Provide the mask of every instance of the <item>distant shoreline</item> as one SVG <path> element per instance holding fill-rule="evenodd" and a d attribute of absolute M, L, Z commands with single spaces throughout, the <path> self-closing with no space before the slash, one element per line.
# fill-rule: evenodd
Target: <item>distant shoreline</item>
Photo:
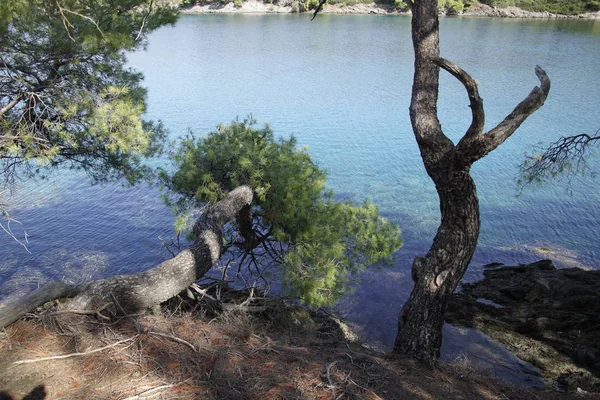
<path fill-rule="evenodd" d="M 181 9 L 182 14 L 278 14 L 301 13 L 312 13 L 313 10 L 305 9 L 304 3 L 290 0 L 279 0 L 277 4 L 254 0 L 242 1 L 239 7 L 235 5 L 233 1 L 227 3 L 218 0 L 214 1 L 206 1 L 187 8 Z M 517 7 L 498 8 L 488 6 L 484 4 L 478 4 L 462 12 L 443 14 L 447 16 L 457 16 L 491 18 L 536 19 L 600 19 L 600 12 L 592 12 L 576 15 L 555 14 L 548 12 L 534 12 L 523 10 Z M 321 14 L 366 14 L 389 15 L 411 15 L 410 11 L 398 11 L 397 7 L 373 3 L 357 3 L 352 5 L 340 4 L 331 4 L 325 3 Z"/>

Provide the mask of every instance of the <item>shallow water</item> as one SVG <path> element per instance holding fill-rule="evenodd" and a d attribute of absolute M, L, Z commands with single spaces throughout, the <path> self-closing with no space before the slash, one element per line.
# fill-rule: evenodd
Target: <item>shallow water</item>
<path fill-rule="evenodd" d="M 344 299 L 338 308 L 369 341 L 388 346 L 393 342 L 397 315 L 411 288 L 410 267 L 413 256 L 426 253 L 438 225 L 439 213 L 434 187 L 424 172 L 408 118 L 413 62 L 409 18 L 398 16 L 320 16 L 311 23 L 306 15 L 183 15 L 176 26 L 161 29 L 151 36 L 147 51 L 129 55 L 130 65 L 144 73 L 149 91 L 149 117 L 163 120 L 173 139 L 186 133 L 189 128 L 202 135 L 224 122 L 253 113 L 260 123 L 269 122 L 277 135 L 296 135 L 300 144 L 308 147 L 315 160 L 329 171 L 329 185 L 341 198 L 362 201 L 366 196 L 378 204 L 383 214 L 401 224 L 405 246 L 395 255 L 394 266 L 376 267 L 364 274 L 355 292 Z M 595 132 L 600 125 L 597 114 L 600 83 L 596 78 L 600 61 L 600 21 L 540 21 L 446 18 L 441 20 L 442 56 L 458 63 L 480 82 L 480 91 L 486 106 L 487 128 L 495 126 L 538 83 L 533 66 L 540 64 L 552 79 L 552 91 L 545 105 L 504 144 L 472 168 L 481 200 L 482 230 L 479 245 L 466 280 L 479 278 L 482 265 L 493 261 L 511 264 L 552 257 L 559 265 L 596 268 L 600 259 L 600 194 L 593 178 L 577 178 L 570 184 L 571 195 L 564 184 L 553 184 L 528 189 L 518 198 L 515 181 L 522 156 L 538 143 L 553 141 L 561 135 Z M 43 182 L 25 182 L 12 198 L 13 214 L 29 232 L 29 253 L 5 236 L 0 239 L 0 298 L 11 299 L 50 279 L 81 281 L 148 268 L 168 257 L 158 237 L 170 238 L 173 217 L 158 198 L 157 190 L 145 187 L 129 188 L 116 184 L 90 187 L 84 177 L 66 170 Z M 448 135 L 456 141 L 469 125 L 468 99 L 458 81 L 443 73 L 439 107 L 440 118 Z M 496 348 L 480 334 L 447 326 L 443 352 L 448 361 L 470 351 L 473 359 L 481 355 L 481 347 Z M 489 362 L 495 374 L 510 379 L 511 370 L 518 370 L 514 380 L 525 380 L 523 369 L 513 360 L 508 369 Z M 499 346 L 498 359 L 508 360 Z"/>

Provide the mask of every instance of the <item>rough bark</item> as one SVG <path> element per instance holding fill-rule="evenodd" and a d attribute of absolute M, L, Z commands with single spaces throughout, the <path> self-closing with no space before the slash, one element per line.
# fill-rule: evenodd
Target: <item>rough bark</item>
<path fill-rule="evenodd" d="M 235 217 L 242 208 L 250 204 L 253 198 L 252 190 L 245 185 L 234 190 L 223 200 L 208 208 L 195 223 L 193 230 L 196 239 L 189 248 L 183 251 L 173 258 L 166 261 L 151 269 L 138 274 L 116 276 L 91 283 L 85 290 L 70 301 L 65 307 L 69 310 L 92 310 L 97 309 L 112 301 L 120 311 L 131 313 L 148 308 L 172 298 L 194 282 L 201 278 L 221 256 L 223 241 L 223 225 Z"/>
<path fill-rule="evenodd" d="M 234 190 L 224 199 L 208 208 L 195 223 L 193 230 L 196 238 L 190 247 L 172 258 L 148 270 L 137 274 L 116 276 L 93 282 L 86 286 L 74 288 L 65 284 L 55 283 L 34 292 L 18 303 L 22 306 L 6 307 L 0 311 L 0 329 L 6 326 L 41 304 L 59 297 L 76 296 L 65 305 L 65 310 L 76 311 L 92 311 L 102 309 L 112 303 L 117 313 L 134 313 L 161 303 L 175 296 L 204 275 L 221 256 L 223 241 L 223 225 L 235 217 L 241 210 L 253 201 L 252 189 L 244 185 Z"/>
<path fill-rule="evenodd" d="M 253 214 L 251 205 L 247 205 L 242 208 L 238 214 L 236 218 L 240 234 L 244 240 L 240 245 L 247 251 L 254 249 L 259 243 L 259 239 L 253 227 Z"/>
<path fill-rule="evenodd" d="M 543 104 L 550 89 L 550 82 L 544 71 L 538 66 L 535 71 L 541 83 L 497 126 L 487 133 L 483 133 L 485 118 L 483 102 L 479 95 L 476 81 L 454 63 L 439 57 L 439 26 L 437 10 L 437 0 L 416 0 L 412 2 L 412 34 L 415 57 L 415 69 L 410 110 L 411 123 L 427 173 L 435 184 L 440 201 L 441 222 L 431 247 L 425 257 L 416 257 L 412 266 L 412 275 L 415 286 L 399 317 L 398 332 L 393 352 L 397 354 L 408 355 L 432 366 L 439 356 L 445 311 L 450 297 L 467 269 L 476 247 L 480 228 L 479 206 L 475 184 L 470 175 L 471 165 L 501 144 L 518 128 L 523 121 Z M 472 123 L 463 137 L 456 146 L 444 133 L 437 117 L 437 105 L 440 67 L 448 71 L 464 85 L 470 100 L 472 112 Z"/>
<path fill-rule="evenodd" d="M 47 302 L 59 298 L 64 298 L 73 297 L 81 291 L 82 287 L 78 286 L 69 285 L 63 282 L 52 282 L 37 289 L 30 293 L 23 299 L 8 304 L 0 309 L 0 330 L 16 321 L 24 315 Z"/>

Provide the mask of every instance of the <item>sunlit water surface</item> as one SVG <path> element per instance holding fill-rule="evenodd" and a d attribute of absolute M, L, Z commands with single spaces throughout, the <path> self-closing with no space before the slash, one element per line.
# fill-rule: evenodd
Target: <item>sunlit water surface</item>
<path fill-rule="evenodd" d="M 320 16 L 311 23 L 306 15 L 206 15 L 181 17 L 176 26 L 161 29 L 151 36 L 147 51 L 129 55 L 130 66 L 144 73 L 149 96 L 149 118 L 162 119 L 174 139 L 190 130 L 204 135 L 221 123 L 252 113 L 260 123 L 269 123 L 277 135 L 293 135 L 329 173 L 328 185 L 343 199 L 361 200 L 368 198 L 377 203 L 385 216 L 401 224 L 405 246 L 395 255 L 393 266 L 376 266 L 364 274 L 354 293 L 346 297 L 337 308 L 370 343 L 379 343 L 384 349 L 393 343 L 398 312 L 411 291 L 410 267 L 413 257 L 427 252 L 440 217 L 434 188 L 424 171 L 408 118 L 413 60 L 409 18 L 396 16 Z M 473 166 L 481 203 L 482 229 L 479 246 L 465 279 L 481 278 L 481 266 L 494 261 L 512 265 L 551 257 L 558 265 L 596 268 L 600 259 L 600 195 L 596 180 L 578 177 L 568 186 L 554 183 L 527 189 L 518 197 L 516 188 L 517 166 L 536 143 L 553 141 L 560 136 L 595 131 L 600 125 L 598 114 L 600 83 L 597 76 L 600 59 L 600 21 L 541 21 L 447 18 L 441 21 L 442 55 L 459 64 L 479 81 L 489 129 L 503 119 L 538 83 L 533 69 L 536 64 L 545 68 L 552 81 L 552 91 L 545 105 L 498 149 Z M 158 198 L 158 190 L 142 186 L 130 189 L 117 184 L 91 187 L 85 177 L 74 171 L 53 172 L 49 180 L 23 183 L 11 199 L 13 215 L 28 230 L 30 253 L 4 235 L 0 252 L 0 299 L 9 300 L 49 280 L 81 281 L 146 269 L 169 257 L 158 237 L 171 238 L 173 216 Z M 446 326 L 443 357 L 449 361 L 466 356 L 474 363 L 505 379 L 526 382 L 528 368 L 476 331 Z M 447 134 L 456 141 L 470 124 L 469 101 L 461 85 L 443 72 L 439 106 L 440 119 Z M 21 228 L 13 224 L 18 235 Z"/>

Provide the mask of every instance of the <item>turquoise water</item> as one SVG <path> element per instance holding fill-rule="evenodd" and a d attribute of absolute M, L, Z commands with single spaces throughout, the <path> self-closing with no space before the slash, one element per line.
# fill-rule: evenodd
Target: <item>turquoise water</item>
<path fill-rule="evenodd" d="M 183 15 L 175 27 L 162 28 L 151 36 L 147 51 L 129 55 L 130 66 L 144 73 L 149 91 L 149 118 L 162 119 L 174 139 L 191 129 L 198 134 L 208 133 L 220 123 L 251 114 L 261 123 L 269 123 L 277 135 L 296 135 L 300 144 L 308 147 L 315 160 L 329 171 L 329 185 L 343 199 L 363 200 L 366 196 L 378 204 L 383 214 L 401 224 L 405 245 L 396 255 L 393 267 L 376 267 L 364 275 L 354 294 L 345 298 L 338 310 L 352 320 L 369 339 L 389 345 L 393 340 L 397 315 L 410 290 L 410 264 L 414 256 L 426 252 L 437 227 L 439 212 L 434 187 L 424 172 L 408 119 L 413 63 L 409 18 L 398 16 L 320 16 L 311 23 L 306 15 Z M 554 183 L 528 189 L 517 197 L 517 167 L 526 152 L 539 142 L 550 142 L 562 135 L 594 132 L 600 127 L 599 110 L 600 21 L 540 21 L 446 18 L 441 20 L 442 56 L 458 63 L 479 82 L 487 113 L 487 128 L 495 126 L 538 82 L 533 70 L 536 63 L 545 68 L 552 81 L 552 91 L 545 105 L 504 144 L 473 167 L 481 201 L 482 225 L 480 244 L 466 279 L 478 278 L 482 265 L 490 262 L 517 263 L 552 257 L 562 266 L 577 265 L 596 268 L 600 259 L 600 203 L 599 182 L 589 178 L 576 178 L 569 186 Z M 168 257 L 158 238 L 171 236 L 172 215 L 157 198 L 157 190 L 145 187 L 127 188 L 118 184 L 90 187 L 84 177 L 68 171 L 54 174 L 49 181 L 25 182 L 14 195 L 12 213 L 29 232 L 29 253 L 5 236 L 0 251 L 0 298 L 10 299 L 50 279 L 85 280 L 148 268 Z M 447 134 L 456 141 L 469 125 L 468 99 L 461 85 L 446 74 L 442 74 L 439 115 Z M 463 350 L 470 339 L 459 338 L 464 332 L 449 331 L 445 344 L 448 357 Z"/>

